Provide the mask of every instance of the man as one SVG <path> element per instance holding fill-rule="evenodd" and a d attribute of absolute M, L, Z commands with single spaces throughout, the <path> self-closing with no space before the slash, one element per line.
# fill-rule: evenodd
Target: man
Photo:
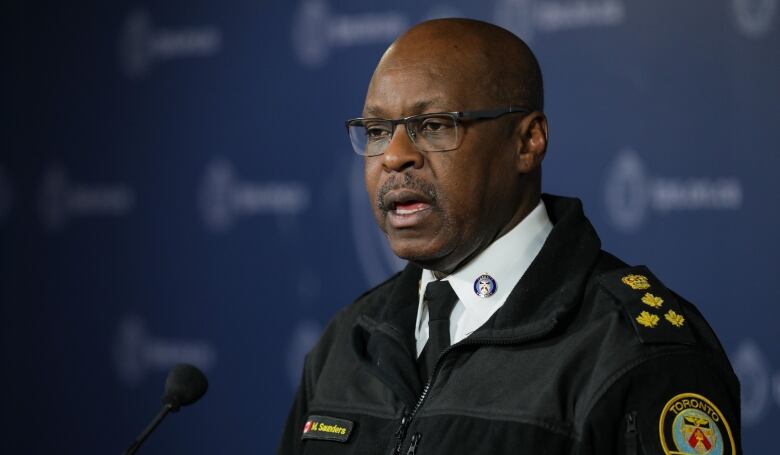
<path fill-rule="evenodd" d="M 405 33 L 385 52 L 370 81 L 362 118 L 347 122 L 354 149 L 365 158 L 365 180 L 375 217 L 396 255 L 410 262 L 404 270 L 362 296 L 336 316 L 306 360 L 303 379 L 280 446 L 280 454 L 697 454 L 735 454 L 740 448 L 738 383 L 718 340 L 697 310 L 668 289 L 645 267 L 629 267 L 604 251 L 578 200 L 541 194 L 541 163 L 546 152 L 548 129 L 543 110 L 542 78 L 536 59 L 524 43 L 505 29 L 473 20 L 452 19 L 424 22 Z"/>

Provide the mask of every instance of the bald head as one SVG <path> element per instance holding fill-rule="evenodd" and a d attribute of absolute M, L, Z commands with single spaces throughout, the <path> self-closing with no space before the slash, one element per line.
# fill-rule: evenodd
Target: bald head
<path fill-rule="evenodd" d="M 386 51 L 377 67 L 375 75 L 389 69 L 400 69 L 423 65 L 429 68 L 431 72 L 440 71 L 439 76 L 459 79 L 472 90 L 476 90 L 484 100 L 480 107 L 518 105 L 541 111 L 543 107 L 543 92 L 542 77 L 538 62 L 529 47 L 519 38 L 503 28 L 488 23 L 470 19 L 437 19 L 418 24 L 399 37 Z"/>

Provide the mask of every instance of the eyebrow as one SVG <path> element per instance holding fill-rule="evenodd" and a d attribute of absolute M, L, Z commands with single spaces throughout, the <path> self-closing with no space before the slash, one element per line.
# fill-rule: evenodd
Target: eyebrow
<path fill-rule="evenodd" d="M 408 111 L 404 113 L 404 116 L 415 115 L 423 113 L 432 106 L 442 102 L 442 97 L 435 97 L 428 99 L 418 101 L 411 105 Z M 383 115 L 386 111 L 383 107 L 376 105 L 367 105 L 364 109 L 363 113 L 364 117 L 374 116 L 379 117 L 383 117 Z"/>

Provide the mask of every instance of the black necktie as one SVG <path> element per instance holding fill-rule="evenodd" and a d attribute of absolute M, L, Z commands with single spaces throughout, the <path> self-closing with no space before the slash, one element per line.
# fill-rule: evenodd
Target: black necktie
<path fill-rule="evenodd" d="M 427 284 L 423 300 L 427 303 L 429 318 L 429 339 L 419 358 L 423 382 L 427 381 L 428 377 L 432 372 L 436 362 L 443 350 L 450 346 L 450 315 L 458 298 L 448 281 L 437 280 Z"/>

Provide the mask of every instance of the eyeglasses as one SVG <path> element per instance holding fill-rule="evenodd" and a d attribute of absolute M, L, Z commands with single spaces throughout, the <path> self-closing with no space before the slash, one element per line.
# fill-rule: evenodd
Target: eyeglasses
<path fill-rule="evenodd" d="M 450 151 L 459 147 L 462 139 L 461 129 L 458 124 L 466 120 L 478 120 L 495 119 L 510 113 L 530 113 L 529 109 L 514 106 L 502 109 L 454 112 L 428 113 L 397 119 L 369 118 L 357 118 L 346 121 L 346 125 L 353 149 L 360 156 L 375 156 L 383 154 L 391 140 L 397 125 L 403 124 L 411 141 L 418 150 L 424 152 Z"/>

